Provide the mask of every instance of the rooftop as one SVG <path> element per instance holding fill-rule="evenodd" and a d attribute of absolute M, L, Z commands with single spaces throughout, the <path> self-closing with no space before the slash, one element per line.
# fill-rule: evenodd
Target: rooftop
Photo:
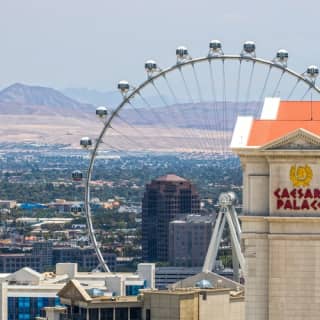
<path fill-rule="evenodd" d="M 170 223 L 180 224 L 192 223 L 213 223 L 215 219 L 213 215 L 205 215 L 205 216 L 193 214 L 190 214 L 183 217 L 183 218 L 171 221 Z"/>
<path fill-rule="evenodd" d="M 299 130 L 303 130 L 309 134 L 320 137 L 320 101 L 282 101 L 278 98 L 266 98 L 264 104 L 262 113 L 260 119 L 254 119 L 250 117 L 239 116 L 235 127 L 231 144 L 231 148 L 246 147 L 259 147 L 264 146 Z"/>
<path fill-rule="evenodd" d="M 174 174 L 168 174 L 157 178 L 156 180 L 155 178 L 155 181 L 159 181 L 174 182 L 184 182 L 189 181 L 185 179 Z"/>

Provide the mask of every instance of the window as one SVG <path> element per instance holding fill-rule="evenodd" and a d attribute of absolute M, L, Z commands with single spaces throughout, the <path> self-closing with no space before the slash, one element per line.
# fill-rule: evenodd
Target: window
<path fill-rule="evenodd" d="M 116 308 L 115 312 L 116 312 L 115 316 L 115 320 L 128 320 L 128 308 Z"/>
<path fill-rule="evenodd" d="M 141 309 L 139 308 L 130 308 L 130 320 L 141 320 Z"/>
<path fill-rule="evenodd" d="M 101 309 L 101 318 L 99 319 L 104 320 L 113 320 L 113 309 L 111 308 L 107 308 L 109 309 Z"/>
<path fill-rule="evenodd" d="M 146 320 L 151 320 L 151 310 L 150 309 L 146 309 Z"/>
<path fill-rule="evenodd" d="M 100 318 L 98 316 L 98 309 L 89 309 L 89 319 L 96 319 Z"/>

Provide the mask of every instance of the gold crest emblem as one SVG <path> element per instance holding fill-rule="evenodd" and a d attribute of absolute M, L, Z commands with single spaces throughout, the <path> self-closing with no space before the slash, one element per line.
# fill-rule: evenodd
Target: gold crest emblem
<path fill-rule="evenodd" d="M 311 181 L 313 177 L 313 173 L 311 167 L 308 165 L 303 166 L 299 166 L 293 165 L 290 170 L 290 179 L 294 187 L 301 187 L 299 186 L 305 187 L 309 186 Z"/>

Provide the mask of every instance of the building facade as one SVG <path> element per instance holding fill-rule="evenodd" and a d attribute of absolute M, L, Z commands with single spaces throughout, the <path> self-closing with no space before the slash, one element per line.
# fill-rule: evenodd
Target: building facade
<path fill-rule="evenodd" d="M 112 296 L 120 296 L 130 300 L 137 300 L 136 296 L 140 290 L 147 288 L 154 288 L 154 264 L 139 264 L 136 273 L 78 272 L 77 264 L 71 263 L 61 263 L 56 265 L 56 272 L 51 272 L 39 273 L 31 269 L 26 267 L 11 274 L 6 274 L 0 273 L 0 320 L 32 320 L 36 318 L 45 316 L 44 309 L 51 310 L 56 308 L 61 309 L 61 303 L 57 293 L 71 280 L 78 281 L 85 289 L 88 294 L 92 296 L 102 296 L 106 299 L 113 300 Z M 133 320 L 135 312 L 133 309 L 131 313 Z M 96 319 L 93 315 L 93 319 Z"/>
<path fill-rule="evenodd" d="M 169 241 L 169 223 L 178 218 L 187 214 L 198 214 L 200 211 L 200 205 L 199 196 L 195 188 L 190 181 L 172 174 L 168 174 L 151 181 L 151 183 L 147 184 L 142 203 L 142 253 L 144 261 L 168 261 L 169 255 L 168 251 Z"/>
<path fill-rule="evenodd" d="M 273 98 L 265 101 L 261 119 L 255 120 L 249 117 L 238 117 L 232 141 L 232 148 L 240 157 L 243 169 L 243 194 L 242 245 L 246 262 L 245 278 L 246 284 L 246 320 L 287 320 L 318 319 L 320 312 L 320 263 L 320 113 L 320 102 L 309 101 L 297 102 L 288 102 Z"/>
<path fill-rule="evenodd" d="M 84 248 L 74 247 L 76 248 L 68 247 L 55 247 L 53 250 L 53 264 L 62 263 L 77 263 L 80 271 L 91 271 L 97 268 L 99 262 L 95 252 L 93 248 Z M 116 271 L 116 260 L 117 256 L 113 253 L 102 253 L 105 260 L 109 267 L 111 271 Z"/>
<path fill-rule="evenodd" d="M 58 294 L 62 302 L 65 306 L 65 310 L 57 309 L 56 318 L 60 313 L 60 319 L 65 320 L 149 320 L 240 320 L 244 320 L 244 304 L 243 287 L 237 287 L 238 284 L 211 273 L 203 274 L 203 273 L 186 280 L 189 288 L 180 283 L 168 290 L 141 290 L 139 296 L 133 297 L 106 297 L 102 295 L 93 295 L 77 281 L 73 280 L 68 283 Z M 46 319 L 54 320 L 54 312 L 51 317 Z M 228 287 L 221 287 L 225 284 Z"/>
<path fill-rule="evenodd" d="M 203 266 L 204 261 L 210 241 L 211 237 L 214 220 L 214 216 L 187 215 L 182 219 L 171 221 L 169 225 L 169 263 L 174 266 L 197 267 Z"/>
<path fill-rule="evenodd" d="M 97 268 L 99 262 L 93 248 L 67 247 L 54 247 L 51 241 L 45 241 L 41 242 L 37 242 L 33 244 L 31 253 L 19 253 L 13 254 L 9 253 L 5 254 L 0 254 L 0 273 L 12 273 L 24 267 L 29 267 L 39 272 L 43 272 L 51 270 L 57 263 L 77 263 L 81 271 L 91 271 Z M 116 271 L 116 254 L 112 253 L 103 253 L 104 258 L 108 265 L 111 271 Z"/>

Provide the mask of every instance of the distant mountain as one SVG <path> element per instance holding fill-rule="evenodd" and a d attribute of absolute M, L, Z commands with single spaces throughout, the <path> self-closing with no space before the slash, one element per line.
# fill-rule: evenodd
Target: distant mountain
<path fill-rule="evenodd" d="M 106 106 L 109 110 L 113 110 L 120 104 L 123 99 L 122 95 L 117 91 L 101 91 L 85 88 L 69 88 L 61 90 L 63 93 L 72 98 L 78 101 L 85 103 L 93 104 L 97 106 Z M 163 105 L 163 99 L 170 102 L 170 99 L 164 94 L 161 98 L 157 95 L 150 95 L 152 96 L 147 96 L 143 97 L 148 101 L 149 106 L 155 107 Z M 138 97 L 139 103 L 143 102 Z"/>
<path fill-rule="evenodd" d="M 178 128 L 188 128 L 224 131 L 232 131 L 236 122 L 237 116 L 252 116 L 257 117 L 261 107 L 261 103 L 255 102 L 242 103 L 226 102 L 216 102 L 212 103 L 208 102 L 202 103 L 193 103 L 173 105 L 168 107 L 148 108 L 125 108 L 120 114 L 122 119 L 134 126 L 162 126 Z M 118 120 L 119 124 L 124 121 Z"/>
<path fill-rule="evenodd" d="M 0 114 L 5 114 L 42 115 L 57 115 L 67 117 L 82 117 L 94 112 L 94 107 L 89 104 L 81 103 L 69 97 L 54 89 L 40 86 L 32 86 L 16 83 L 0 91 Z"/>
<path fill-rule="evenodd" d="M 117 91 L 100 91 L 91 89 L 83 88 L 68 88 L 61 90 L 64 94 L 74 99 L 83 103 L 93 104 L 97 106 L 107 106 L 112 108 L 118 105 L 122 100 L 121 94 Z"/>
<path fill-rule="evenodd" d="M 224 102 L 183 103 L 162 107 L 163 103 L 157 101 L 157 97 L 148 97 L 148 104 L 136 94 L 135 99 L 125 106 L 113 120 L 112 127 L 117 134 L 109 134 L 108 139 L 109 145 L 133 151 L 136 146 L 131 146 L 131 140 L 138 140 L 143 147 L 147 141 L 152 148 L 164 150 L 196 150 L 204 147 L 200 140 L 211 138 L 214 144 L 219 146 L 228 142 L 238 115 L 248 115 L 257 116 L 257 112 L 261 107 L 261 103 L 253 102 L 244 103 Z M 18 83 L 10 86 L 0 92 L 0 142 L 25 142 L 72 145 L 74 147 L 79 147 L 79 137 L 84 136 L 96 137 L 100 132 L 102 123 L 96 119 L 94 103 L 79 102 L 78 99 L 85 101 L 78 95 L 77 99 L 68 96 L 54 89 L 37 86 L 30 86 Z M 111 111 L 115 107 L 109 103 L 116 96 L 116 92 L 110 93 L 107 103 L 96 103 L 96 105 L 107 105 Z"/>

